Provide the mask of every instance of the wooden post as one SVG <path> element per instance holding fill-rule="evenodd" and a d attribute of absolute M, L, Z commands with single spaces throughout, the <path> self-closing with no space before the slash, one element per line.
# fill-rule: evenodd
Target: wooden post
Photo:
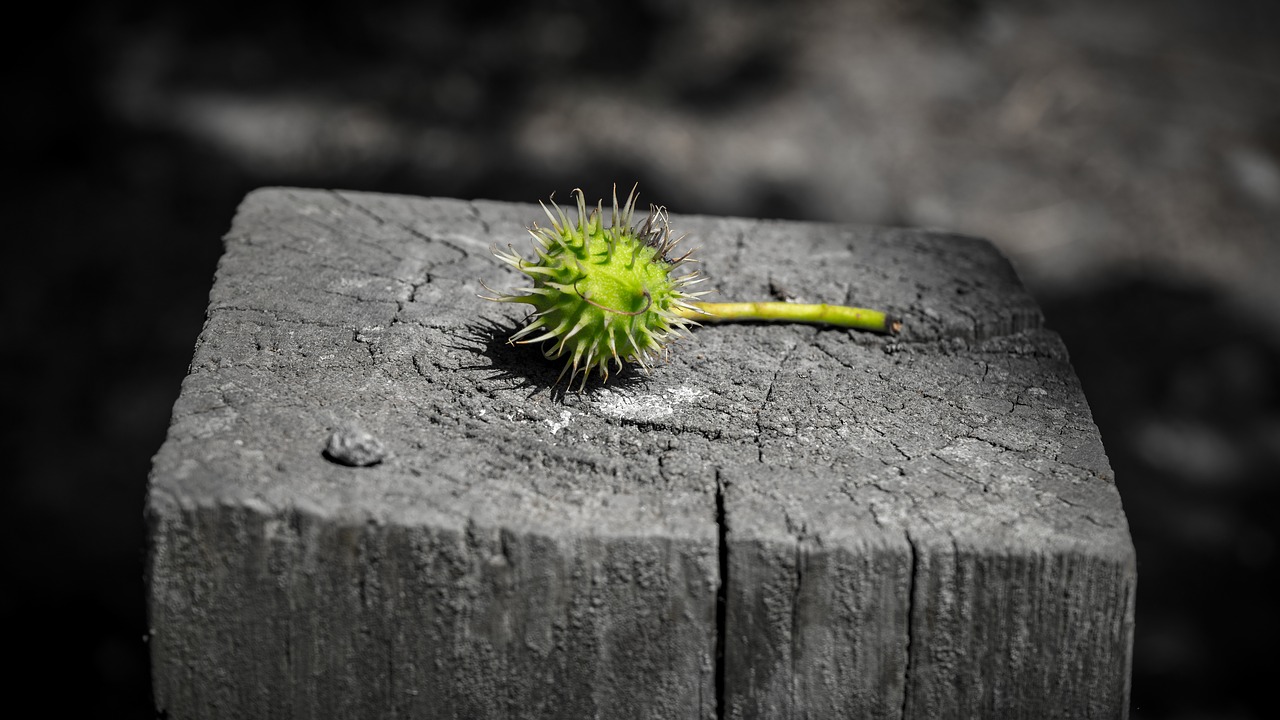
<path fill-rule="evenodd" d="M 533 348 L 505 344 L 523 310 L 476 299 L 480 281 L 499 288 L 519 280 L 486 250 L 492 244 L 528 250 L 523 227 L 539 218 L 537 206 L 270 188 L 249 195 L 228 234 L 203 331 L 150 484 L 150 611 L 157 706 L 172 717 L 765 718 L 1126 717 L 1136 576 L 1133 550 L 1107 459 L 1064 349 L 1001 256 L 985 241 L 920 231 L 673 215 L 675 230 L 690 233 L 719 300 L 765 300 L 782 293 L 807 301 L 886 308 L 904 318 L 899 338 L 800 325 L 730 324 L 701 328 L 649 376 L 630 370 L 580 394 L 551 386 L 560 370 Z"/>

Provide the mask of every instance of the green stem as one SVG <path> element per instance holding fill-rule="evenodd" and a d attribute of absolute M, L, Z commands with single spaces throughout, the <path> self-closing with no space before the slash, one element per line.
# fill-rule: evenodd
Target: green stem
<path fill-rule="evenodd" d="M 881 311 L 868 309 L 836 305 L 781 302 L 731 302 L 727 303 L 693 302 L 694 306 L 708 314 L 677 308 L 676 312 L 683 317 L 704 322 L 729 321 L 779 321 L 824 324 L 890 334 L 896 334 L 901 328 L 901 322 Z"/>

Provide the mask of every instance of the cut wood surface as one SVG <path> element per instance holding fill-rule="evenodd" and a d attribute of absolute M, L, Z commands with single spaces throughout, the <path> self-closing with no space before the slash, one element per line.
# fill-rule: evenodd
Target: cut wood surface
<path fill-rule="evenodd" d="M 631 369 L 577 393 L 552 386 L 560 370 L 533 347 L 506 344 L 524 311 L 476 298 L 481 281 L 499 289 L 523 280 L 487 251 L 494 244 L 530 253 L 525 227 L 543 216 L 536 205 L 269 188 L 249 195 L 235 219 L 211 294 L 209 314 L 152 475 L 149 496 L 151 637 L 157 706 L 171 717 L 766 718 L 1125 717 L 1127 711 L 1136 571 L 1132 544 L 1104 450 L 1063 347 L 998 251 L 983 240 L 915 230 L 672 215 L 675 232 L 688 233 L 717 300 L 789 299 L 884 308 L 904 318 L 900 337 L 782 323 L 731 324 L 701 327 L 649 375 Z"/>

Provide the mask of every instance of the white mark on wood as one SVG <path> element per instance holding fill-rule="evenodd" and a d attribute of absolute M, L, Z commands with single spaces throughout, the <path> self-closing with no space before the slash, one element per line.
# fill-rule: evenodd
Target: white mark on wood
<path fill-rule="evenodd" d="M 600 414 L 610 417 L 640 422 L 653 422 L 672 416 L 675 412 L 677 406 L 689 403 L 702 395 L 701 391 L 685 386 L 667 389 L 663 394 L 641 393 L 633 394 L 628 392 L 603 389 L 597 391 L 595 398 L 595 408 Z"/>
<path fill-rule="evenodd" d="M 569 425 L 571 421 L 571 412 L 567 410 L 560 412 L 560 422 L 548 419 L 544 421 L 551 427 L 551 434 L 554 436 L 560 431 Z"/>

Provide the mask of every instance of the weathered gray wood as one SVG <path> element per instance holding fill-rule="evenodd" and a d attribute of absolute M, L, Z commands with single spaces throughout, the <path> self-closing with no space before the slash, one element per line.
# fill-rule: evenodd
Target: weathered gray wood
<path fill-rule="evenodd" d="M 206 322 L 165 443 L 156 458 L 150 489 L 152 646 L 157 703 L 173 717 L 731 717 L 1122 717 L 1126 714 L 1135 570 L 1132 547 L 1103 449 L 1063 349 L 1003 259 L 984 241 L 915 231 L 685 216 L 672 219 L 699 246 L 704 270 L 727 299 L 768 298 L 770 293 L 891 308 L 905 316 L 907 331 L 898 339 L 795 325 L 745 324 L 703 327 L 650 376 L 627 374 L 579 395 L 546 390 L 559 371 L 533 350 L 503 343 L 521 310 L 475 299 L 480 280 L 498 288 L 518 280 L 485 250 L 492 243 L 525 245 L 522 227 L 540 217 L 536 206 L 297 190 L 263 190 L 247 198 L 227 239 Z M 355 468 L 324 457 L 328 441 L 338 429 L 382 443 L 383 462 Z"/>

